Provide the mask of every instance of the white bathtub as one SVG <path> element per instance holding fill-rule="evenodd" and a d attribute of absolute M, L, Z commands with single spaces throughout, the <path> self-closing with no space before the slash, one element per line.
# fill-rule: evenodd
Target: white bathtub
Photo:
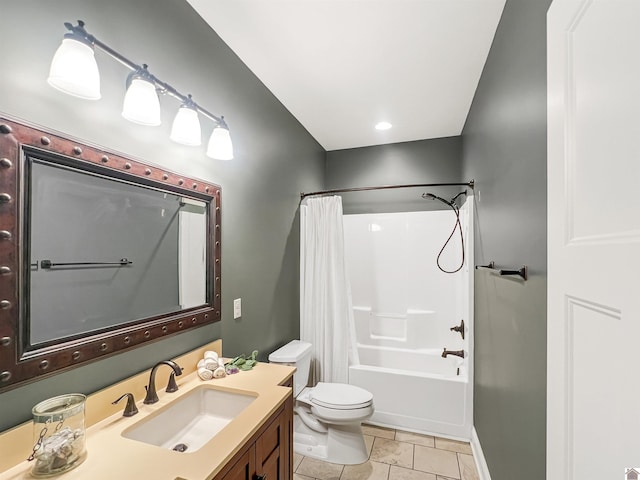
<path fill-rule="evenodd" d="M 369 423 L 419 432 L 469 440 L 471 434 L 472 418 L 472 391 L 467 372 L 466 362 L 455 356 L 441 357 L 442 350 L 428 349 L 413 350 L 365 345 L 358 345 L 360 365 L 349 366 L 349 383 L 364 388 L 373 394 L 375 412 Z"/>
<path fill-rule="evenodd" d="M 460 211 L 460 219 L 464 235 L 465 261 L 461 270 L 453 274 L 442 273 L 436 266 L 436 259 L 455 222 L 455 216 L 451 210 L 357 215 L 345 215 L 344 220 L 345 248 L 353 301 L 353 327 L 359 360 L 349 367 L 349 383 L 365 388 L 373 394 L 375 413 L 370 421 L 375 424 L 466 440 L 470 439 L 473 418 L 473 230 L 473 198 L 470 194 Z M 446 250 L 443 260 L 445 265 L 457 266 L 462 259 L 457 233 Z M 460 366 L 458 357 L 441 358 L 443 346 L 450 350 L 464 350 L 468 356 Z M 460 324 L 463 319 L 465 324 L 465 339 L 450 328 Z"/>

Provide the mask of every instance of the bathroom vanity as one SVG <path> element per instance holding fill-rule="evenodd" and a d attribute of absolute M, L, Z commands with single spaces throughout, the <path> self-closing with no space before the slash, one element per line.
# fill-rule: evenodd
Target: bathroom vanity
<path fill-rule="evenodd" d="M 179 388 L 176 393 L 165 393 L 164 388 L 171 369 L 159 368 L 157 376 L 159 401 L 151 405 L 143 405 L 144 387 L 149 379 L 149 371 L 144 372 L 89 396 L 86 409 L 86 437 L 87 459 L 78 467 L 58 476 L 62 479 L 135 479 L 152 478 L 156 480 L 211 480 L 256 480 L 262 478 L 288 480 L 292 477 L 292 437 L 293 403 L 291 380 L 295 369 L 287 366 L 258 363 L 251 371 L 243 371 L 218 380 L 203 381 L 198 378 L 194 367 L 206 350 L 221 351 L 221 341 L 215 341 L 174 360 L 184 369 L 183 375 L 176 378 Z M 127 438 L 126 433 L 156 419 L 180 402 L 204 389 L 253 397 L 252 401 L 215 435 L 195 451 L 180 452 L 143 441 Z M 29 479 L 32 463 L 25 461 L 33 445 L 32 426 L 30 422 L 0 434 L 0 480 Z M 110 404 L 125 392 L 132 392 L 137 400 L 138 414 L 131 417 L 123 417 L 122 412 L 123 405 Z M 230 406 L 221 401 L 219 407 L 221 411 Z"/>

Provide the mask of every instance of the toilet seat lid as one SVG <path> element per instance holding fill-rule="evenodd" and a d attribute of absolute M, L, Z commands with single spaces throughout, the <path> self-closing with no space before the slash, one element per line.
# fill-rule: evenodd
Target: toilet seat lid
<path fill-rule="evenodd" d="M 337 409 L 349 409 L 364 408 L 370 406 L 374 397 L 369 391 L 353 385 L 337 383 L 329 383 L 319 382 L 310 393 L 310 400 L 312 403 L 323 407 Z"/>

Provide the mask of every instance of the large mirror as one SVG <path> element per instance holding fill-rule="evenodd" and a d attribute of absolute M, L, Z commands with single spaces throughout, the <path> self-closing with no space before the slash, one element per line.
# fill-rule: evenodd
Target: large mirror
<path fill-rule="evenodd" d="M 191 328 L 220 320 L 220 186 L 186 177 L 7 119 L 0 119 L 0 319 L 0 390 L 11 388 L 28 381 Z"/>

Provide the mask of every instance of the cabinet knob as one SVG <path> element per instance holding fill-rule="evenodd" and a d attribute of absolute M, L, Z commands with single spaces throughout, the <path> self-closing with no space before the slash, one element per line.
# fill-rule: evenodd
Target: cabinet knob
<path fill-rule="evenodd" d="M 260 475 L 257 474 L 253 476 L 254 480 L 265 480 L 267 479 L 267 475 L 266 474 Z"/>

